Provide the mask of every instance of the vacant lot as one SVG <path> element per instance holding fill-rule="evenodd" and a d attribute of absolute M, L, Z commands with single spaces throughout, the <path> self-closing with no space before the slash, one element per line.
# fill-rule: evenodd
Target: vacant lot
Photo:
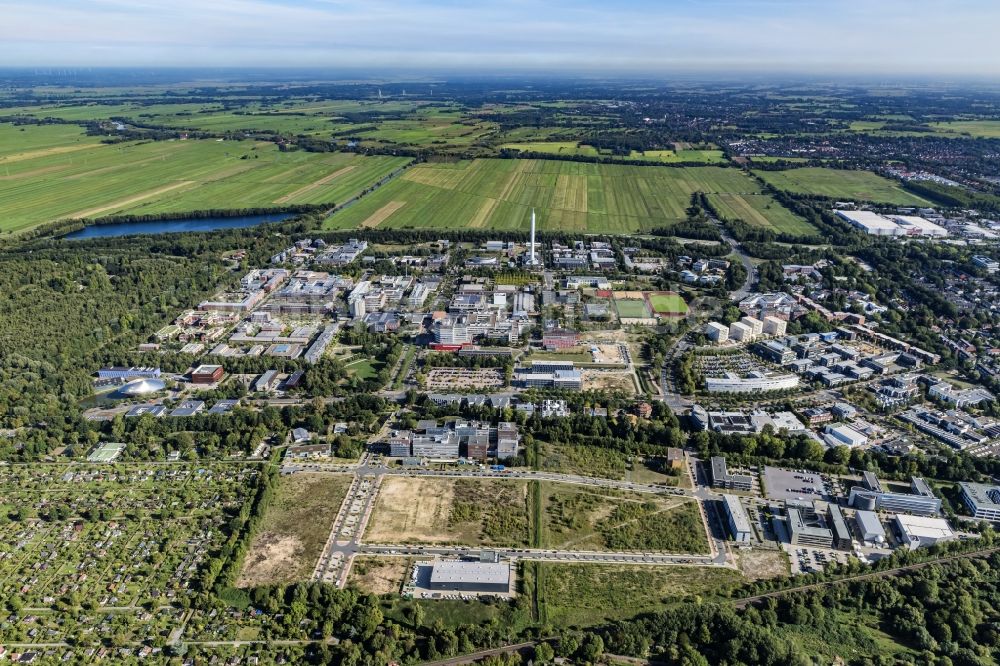
<path fill-rule="evenodd" d="M 583 488 L 566 484 L 543 483 L 542 488 L 543 517 L 542 534 L 543 547 L 584 550 L 651 551 L 678 553 L 708 553 L 708 545 L 704 527 L 696 503 L 687 499 L 605 489 Z"/>
<path fill-rule="evenodd" d="M 345 229 L 358 228 L 376 215 L 380 228 L 463 228 L 476 227 L 509 230 L 528 230 L 532 208 L 536 209 L 540 231 L 589 231 L 609 233 L 630 233 L 673 224 L 685 218 L 692 192 L 721 193 L 761 192 L 758 184 L 738 170 L 711 166 L 701 167 L 666 168 L 544 160 L 480 159 L 466 162 L 421 164 L 410 169 L 401 177 L 327 220 L 327 228 Z"/>
<path fill-rule="evenodd" d="M 860 200 L 899 205 L 932 205 L 927 200 L 905 191 L 899 184 L 869 171 L 853 170 L 842 170 L 812 167 L 780 171 L 761 171 L 756 173 L 770 184 L 779 189 L 794 193 L 823 196 L 836 199 Z"/>
<path fill-rule="evenodd" d="M 790 567 L 788 554 L 783 550 L 774 550 L 774 551 L 755 549 L 753 550 L 740 550 L 737 554 L 737 561 L 740 571 L 750 580 L 769 579 L 789 575 Z"/>
<path fill-rule="evenodd" d="M 247 587 L 291 582 L 308 579 L 329 535 L 331 527 L 351 482 L 351 477 L 344 475 L 312 474 L 300 473 L 282 477 L 275 496 L 264 518 L 263 523 L 250 548 L 238 584 Z"/>
<path fill-rule="evenodd" d="M 686 566 L 622 566 L 616 565 L 537 563 L 537 569 L 540 586 L 539 605 L 546 621 L 556 626 L 589 626 L 610 620 L 621 619 L 660 609 L 677 602 L 689 600 L 696 595 L 709 596 L 722 593 L 744 582 L 739 573 L 728 569 Z"/>
<path fill-rule="evenodd" d="M 179 213 L 213 209 L 272 208 L 296 204 L 330 204 L 346 200 L 408 161 L 404 158 L 367 157 L 344 153 L 281 152 L 271 143 L 244 141 L 165 141 L 106 145 L 90 141 L 90 137 L 50 131 L 50 126 L 29 126 L 24 134 L 0 123 L 0 231 L 19 231 L 47 222 L 75 217 L 88 218 L 121 214 Z"/>
<path fill-rule="evenodd" d="M 404 581 L 409 574 L 414 562 L 414 558 L 396 557 L 370 557 L 360 556 L 355 558 L 347 583 L 366 593 L 378 595 L 398 593 Z"/>
<path fill-rule="evenodd" d="M 372 543 L 409 543 L 510 546 L 527 545 L 529 535 L 527 483 L 514 481 L 391 477 L 383 481 L 374 512 L 369 521 L 364 541 Z"/>

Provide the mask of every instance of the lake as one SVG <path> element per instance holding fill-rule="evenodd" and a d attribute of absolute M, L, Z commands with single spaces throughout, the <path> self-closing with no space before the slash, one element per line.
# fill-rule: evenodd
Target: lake
<path fill-rule="evenodd" d="M 188 218 L 142 222 L 127 222 L 88 226 L 61 237 L 65 239 L 79 239 L 124 236 L 138 234 L 154 234 L 210 231 L 249 227 L 264 223 L 278 222 L 291 218 L 295 214 L 285 213 L 270 214 L 235 217 Z"/>

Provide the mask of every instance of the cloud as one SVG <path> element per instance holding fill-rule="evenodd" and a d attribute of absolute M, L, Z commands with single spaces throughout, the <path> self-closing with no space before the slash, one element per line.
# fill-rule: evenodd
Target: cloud
<path fill-rule="evenodd" d="M 7 65 L 85 66 L 89 65 L 402 67 L 438 70 L 667 73 L 679 70 L 763 70 L 929 74 L 991 74 L 1000 71 L 1000 54 L 990 33 L 1000 22 L 1000 5 L 983 0 L 957 0 L 947 3 L 918 0 L 703 0 L 548 1 L 366 0 L 46 0 L 34 3 L 17 0 L 6 3 L 0 30 Z"/>

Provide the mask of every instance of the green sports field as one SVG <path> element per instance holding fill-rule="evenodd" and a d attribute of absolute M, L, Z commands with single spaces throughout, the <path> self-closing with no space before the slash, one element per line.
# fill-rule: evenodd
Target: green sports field
<path fill-rule="evenodd" d="M 632 233 L 670 225 L 685 219 L 692 192 L 716 193 L 759 192 L 757 183 L 737 169 L 716 167 L 652 167 L 583 163 L 549 160 L 518 160 L 478 159 L 470 162 L 420 164 L 351 207 L 337 213 L 326 221 L 326 228 L 343 229 L 380 227 L 401 228 L 475 228 L 528 230 L 532 207 L 537 210 L 539 229 L 613 233 Z"/>
<path fill-rule="evenodd" d="M 778 189 L 798 194 L 816 195 L 837 199 L 857 200 L 898 205 L 933 205 L 929 201 L 906 191 L 897 183 L 872 172 L 857 170 L 842 170 L 812 167 L 807 167 L 781 171 L 762 171 L 756 172 L 761 178 Z"/>
<path fill-rule="evenodd" d="M 683 315 L 688 313 L 688 307 L 686 303 L 680 295 L 672 293 L 650 293 L 648 296 L 649 303 L 655 313 Z"/>
<path fill-rule="evenodd" d="M 615 305 L 620 318 L 649 318 L 650 314 L 645 301 L 641 299 L 621 298 L 615 298 Z"/>
<path fill-rule="evenodd" d="M 68 126 L 31 126 L 25 134 L 17 130 L 14 145 L 0 141 L 6 154 L 0 156 L 0 231 L 21 231 L 46 222 L 71 218 L 94 218 L 116 214 L 181 213 L 204 209 L 275 208 L 297 204 L 322 204 L 343 201 L 407 162 L 408 158 L 366 157 L 345 153 L 280 152 L 273 143 L 202 140 L 100 144 L 83 135 L 81 128 L 60 138 L 52 128 L 65 131 Z M 0 124 L 0 139 L 11 127 Z"/>

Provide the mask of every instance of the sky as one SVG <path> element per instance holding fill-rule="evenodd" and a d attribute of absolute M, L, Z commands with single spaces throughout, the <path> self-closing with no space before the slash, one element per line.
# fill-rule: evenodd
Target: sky
<path fill-rule="evenodd" d="M 921 75 L 935 77 L 1000 76 L 1000 47 L 996 33 L 1000 20 L 1000 3 L 995 0 L 357 0 L 0 0 L 0 66 L 312 67 L 391 71 L 569 74 L 653 74 L 712 72 Z"/>

